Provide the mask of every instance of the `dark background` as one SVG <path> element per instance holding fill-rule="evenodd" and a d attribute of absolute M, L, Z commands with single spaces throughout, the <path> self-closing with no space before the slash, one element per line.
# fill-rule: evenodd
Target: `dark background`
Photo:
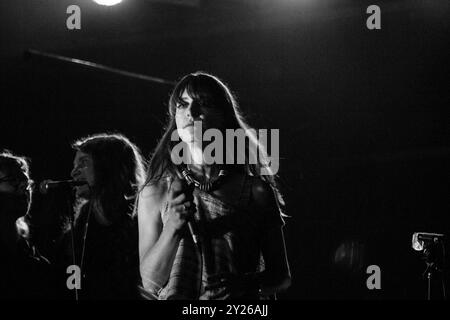
<path fill-rule="evenodd" d="M 258 0 L 199 1 L 197 7 L 149 0 L 125 0 L 115 7 L 101 7 L 89 0 L 1 0 L 0 5 L 1 66 L 0 123 L 0 147 L 32 158 L 32 176 L 38 182 L 44 178 L 68 179 L 74 154 L 69 143 L 82 136 L 105 131 L 121 132 L 137 143 L 147 157 L 161 135 L 171 86 L 99 70 L 33 54 L 23 54 L 30 49 L 93 62 L 136 73 L 175 81 L 186 73 L 202 70 L 218 75 L 234 90 L 252 125 L 256 127 L 280 129 L 281 175 L 290 216 L 285 232 L 294 283 L 281 298 L 289 299 L 424 299 L 427 291 L 422 276 L 425 266 L 411 246 L 411 234 L 416 231 L 448 233 L 450 148 L 448 76 L 450 3 L 446 0 L 418 1 Z M 366 268 L 372 263 L 381 267 L 381 290 L 368 291 Z M 81 7 L 81 30 L 68 30 L 66 9 L 71 3 Z M 381 7 L 381 30 L 368 30 L 366 9 L 371 3 Z"/>

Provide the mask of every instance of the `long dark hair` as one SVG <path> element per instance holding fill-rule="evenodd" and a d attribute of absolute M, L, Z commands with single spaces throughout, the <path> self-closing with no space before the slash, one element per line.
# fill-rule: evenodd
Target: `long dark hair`
<path fill-rule="evenodd" d="M 25 185 L 25 189 L 23 195 L 26 199 L 27 206 L 23 216 L 17 219 L 16 224 L 17 231 L 21 237 L 27 239 L 31 238 L 31 232 L 32 226 L 30 214 L 30 210 L 32 202 L 33 183 L 34 183 L 30 176 L 30 159 L 25 157 L 16 155 L 8 150 L 3 150 L 0 154 L 0 171 L 4 172 L 13 179 L 17 188 L 21 185 Z"/>
<path fill-rule="evenodd" d="M 129 201 L 143 185 L 145 181 L 145 165 L 139 148 L 126 137 L 121 134 L 114 134 L 103 133 L 93 135 L 80 139 L 73 143 L 72 147 L 76 150 L 91 155 L 93 160 L 95 180 L 95 184 L 92 189 L 91 200 L 97 201 L 101 206 L 107 219 L 114 222 L 122 218 L 121 214 L 131 212 L 127 207 L 129 206 Z"/>
<path fill-rule="evenodd" d="M 245 165 L 233 165 L 233 169 L 238 170 L 250 175 L 259 177 L 270 185 L 274 191 L 281 214 L 284 216 L 284 201 L 279 190 L 275 174 L 270 174 L 270 169 L 267 165 L 268 161 L 267 153 L 264 147 L 258 140 L 254 131 L 247 123 L 234 94 L 224 82 L 215 76 L 204 72 L 199 71 L 185 76 L 178 81 L 170 96 L 168 107 L 168 118 L 164 133 L 152 154 L 148 168 L 146 185 L 152 184 L 165 176 L 177 176 L 177 167 L 172 161 L 171 156 L 171 152 L 176 142 L 171 141 L 172 133 L 177 129 L 175 119 L 176 108 L 178 104 L 182 104 L 182 95 L 185 90 L 194 101 L 198 101 L 202 105 L 209 106 L 223 111 L 224 115 L 224 127 L 228 129 L 243 129 L 248 139 L 248 145 L 246 145 L 245 160 Z M 255 152 L 259 152 L 259 157 L 255 157 L 258 163 L 252 163 L 249 159 L 249 152 Z M 261 175 L 262 169 L 269 171 L 269 174 Z"/>

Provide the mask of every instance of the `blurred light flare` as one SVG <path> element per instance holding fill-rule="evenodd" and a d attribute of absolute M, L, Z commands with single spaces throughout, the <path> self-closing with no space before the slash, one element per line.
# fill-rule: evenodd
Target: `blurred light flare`
<path fill-rule="evenodd" d="M 363 267 L 364 263 L 365 247 L 363 243 L 359 241 L 355 240 L 349 240 L 341 243 L 336 250 L 334 256 L 334 264 L 340 267 L 345 270 L 354 272 L 359 270 Z"/>

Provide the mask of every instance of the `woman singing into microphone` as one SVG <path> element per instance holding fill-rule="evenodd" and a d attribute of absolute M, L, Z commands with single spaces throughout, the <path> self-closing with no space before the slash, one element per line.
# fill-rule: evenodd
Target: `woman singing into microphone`
<path fill-rule="evenodd" d="M 136 299 L 140 297 L 136 286 L 139 281 L 137 246 L 137 224 L 133 215 L 134 196 L 137 190 L 141 189 L 145 180 L 144 163 L 138 147 L 123 135 L 103 133 L 89 136 L 76 141 L 72 146 L 76 151 L 71 176 L 75 181 L 86 183 L 75 187 L 76 198 L 74 226 L 69 225 L 60 244 L 59 263 L 65 277 L 67 277 L 66 267 L 75 263 L 81 271 L 80 290 L 78 292 L 68 287 L 64 280 L 62 293 L 71 294 L 75 291 L 76 299 L 85 300 L 99 300 Z"/>
<path fill-rule="evenodd" d="M 249 129 L 229 88 L 215 76 L 200 72 L 184 76 L 176 85 L 169 100 L 169 123 L 152 156 L 145 186 L 139 194 L 137 204 L 139 231 L 140 270 L 142 281 L 141 294 L 150 299 L 257 299 L 272 296 L 290 286 L 290 272 L 286 254 L 283 232 L 284 223 L 281 208 L 282 199 L 278 191 L 273 174 L 260 174 L 266 169 L 263 149 Z M 207 144 L 203 139 L 203 133 L 211 129 L 219 130 L 225 138 L 225 129 L 242 129 L 247 136 L 249 145 L 243 150 L 233 150 L 232 160 L 245 153 L 245 164 L 239 164 L 235 161 L 227 161 L 227 165 L 206 161 L 204 151 Z M 180 147 L 180 142 L 183 147 L 183 162 L 176 165 L 174 151 Z M 257 150 L 260 149 L 260 158 L 256 163 L 249 161 L 248 150 Z M 224 156 L 230 158 L 230 148 L 228 142 L 224 148 Z M 196 233 L 199 239 L 198 244 L 194 242 L 191 233 Z M 174 141 L 173 136 L 179 136 L 181 141 Z M 195 130 L 201 123 L 201 133 Z"/>

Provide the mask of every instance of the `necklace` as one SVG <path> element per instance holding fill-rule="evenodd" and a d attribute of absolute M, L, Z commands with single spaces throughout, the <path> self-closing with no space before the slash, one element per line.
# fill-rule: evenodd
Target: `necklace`
<path fill-rule="evenodd" d="M 196 187 L 202 191 L 208 192 L 213 191 L 216 189 L 223 183 L 224 179 L 228 174 L 227 170 L 223 169 L 220 169 L 218 176 L 215 180 L 206 182 L 201 182 L 197 180 L 187 166 L 183 166 L 185 167 L 182 167 L 181 172 L 185 180 L 190 184 L 194 184 L 195 186 Z"/>

